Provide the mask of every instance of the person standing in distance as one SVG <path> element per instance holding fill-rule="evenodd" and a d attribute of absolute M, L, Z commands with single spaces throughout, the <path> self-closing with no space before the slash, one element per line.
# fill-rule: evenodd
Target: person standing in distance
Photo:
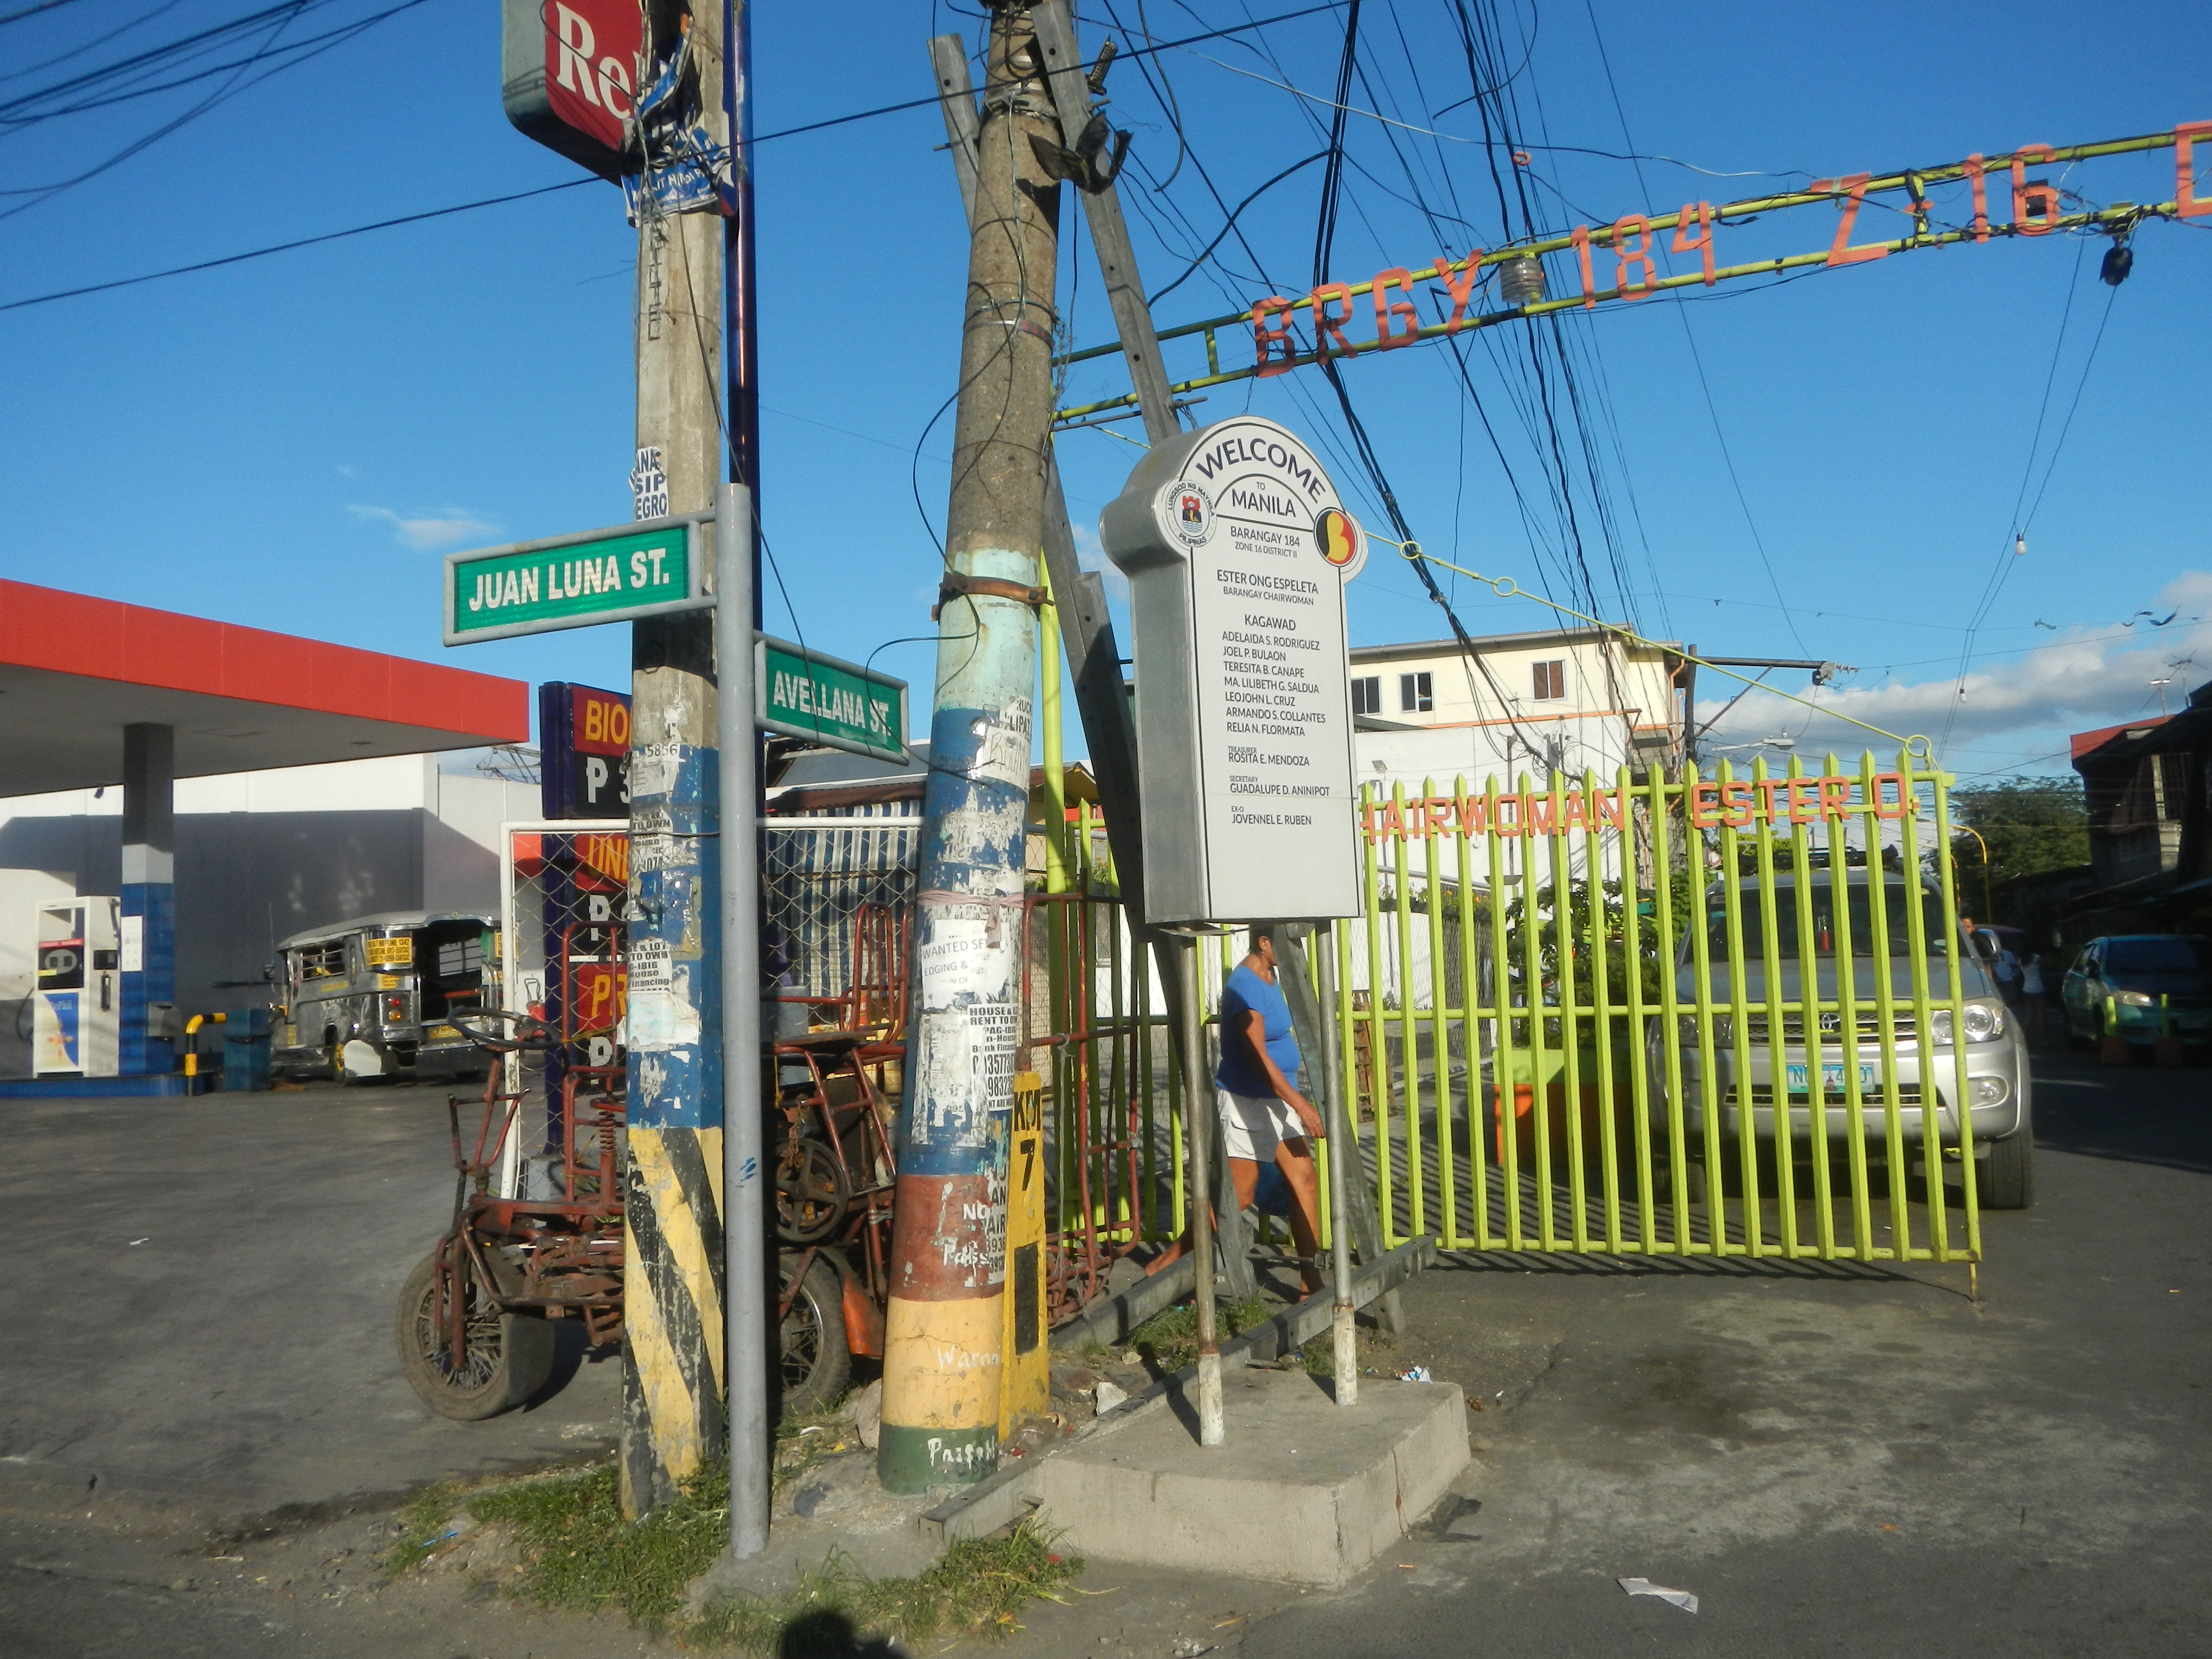
<path fill-rule="evenodd" d="M 1322 1119 L 1295 1086 L 1301 1060 L 1288 1003 L 1279 986 L 1274 944 L 1271 933 L 1255 927 L 1251 951 L 1226 979 L 1219 1007 L 1221 1059 L 1215 1075 L 1223 1146 L 1240 1211 L 1254 1201 L 1261 1159 L 1275 1162 L 1292 1196 L 1290 1218 L 1304 1289 L 1310 1296 L 1324 1287 L 1317 1263 L 1318 1182 L 1311 1141 L 1324 1135 Z M 1155 1273 L 1184 1254 L 1185 1242 L 1178 1239 L 1147 1267 Z"/>

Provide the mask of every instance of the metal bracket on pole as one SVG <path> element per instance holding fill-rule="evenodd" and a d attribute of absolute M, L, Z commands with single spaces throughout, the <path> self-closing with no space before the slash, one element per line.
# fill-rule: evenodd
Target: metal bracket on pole
<path fill-rule="evenodd" d="M 972 82 L 962 38 L 957 33 L 932 37 L 928 46 L 938 82 L 940 106 L 965 212 L 972 228 L 978 167 L 976 149 L 978 123 Z"/>
<path fill-rule="evenodd" d="M 1181 430 L 1148 304 L 1145 299 L 1132 245 L 1115 190 L 1110 184 L 1097 191 L 1081 193 L 1088 226 L 1149 439 L 1156 443 Z M 1045 0 L 1030 13 L 1065 139 L 1072 143 L 1091 120 L 1093 105 L 1073 26 L 1064 0 Z"/>
<path fill-rule="evenodd" d="M 758 836 L 756 767 L 751 491 L 743 484 L 724 483 L 718 488 L 715 520 L 717 708 L 721 904 L 725 1242 L 726 1378 L 732 1556 L 741 1560 L 762 1553 L 768 1542 L 770 1486 L 767 1345 L 769 1330 L 767 1226 L 763 1184 Z"/>

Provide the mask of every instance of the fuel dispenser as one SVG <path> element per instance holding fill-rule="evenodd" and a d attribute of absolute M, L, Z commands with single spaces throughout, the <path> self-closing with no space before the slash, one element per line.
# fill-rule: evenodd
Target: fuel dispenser
<path fill-rule="evenodd" d="M 42 903 L 37 907 L 33 1024 L 33 1071 L 39 1076 L 114 1077 L 118 1074 L 121 1006 L 120 900 L 116 897 L 82 897 Z"/>

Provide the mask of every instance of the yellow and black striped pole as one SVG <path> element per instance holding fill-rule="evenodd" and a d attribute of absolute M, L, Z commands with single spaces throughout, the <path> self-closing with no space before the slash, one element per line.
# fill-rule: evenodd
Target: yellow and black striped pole
<path fill-rule="evenodd" d="M 631 857 L 628 942 L 625 1346 L 620 1466 L 623 1512 L 635 1517 L 670 1500 L 681 1481 L 724 1449 L 721 1011 L 716 672 L 713 617 L 695 611 L 633 622 L 632 741 L 628 775 Z M 726 468 L 716 366 L 723 357 L 725 219 L 714 210 L 641 215 L 636 292 L 637 459 L 632 478 L 636 517 L 714 512 Z M 690 14 L 687 50 L 706 88 L 721 87 L 727 9 L 709 4 Z M 723 97 L 706 96 L 700 118 L 718 143 L 728 130 Z M 673 35 L 647 41 L 648 55 L 664 59 L 677 49 Z"/>

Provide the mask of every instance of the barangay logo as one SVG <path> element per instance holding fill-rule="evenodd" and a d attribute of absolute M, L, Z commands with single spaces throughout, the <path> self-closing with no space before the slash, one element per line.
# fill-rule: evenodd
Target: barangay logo
<path fill-rule="evenodd" d="M 1194 548 L 1202 544 L 1210 538 L 1213 507 L 1208 493 L 1197 484 L 1185 479 L 1170 486 L 1165 495 L 1166 519 L 1172 532 L 1180 541 Z"/>

